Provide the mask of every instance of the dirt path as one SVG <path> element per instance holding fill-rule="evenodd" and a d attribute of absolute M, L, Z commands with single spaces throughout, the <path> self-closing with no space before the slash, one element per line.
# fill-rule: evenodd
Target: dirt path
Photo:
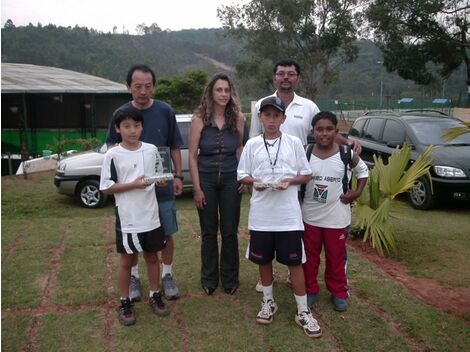
<path fill-rule="evenodd" d="M 405 287 L 415 296 L 423 302 L 452 315 L 462 318 L 466 315 L 470 315 L 470 306 L 469 301 L 470 293 L 470 289 L 464 288 L 455 288 L 451 289 L 443 287 L 436 280 L 419 278 L 407 274 L 408 270 L 405 265 L 387 258 L 380 257 L 375 250 L 368 245 L 359 240 L 349 240 L 348 243 L 350 248 L 362 257 L 376 265 L 393 279 L 401 284 Z"/>

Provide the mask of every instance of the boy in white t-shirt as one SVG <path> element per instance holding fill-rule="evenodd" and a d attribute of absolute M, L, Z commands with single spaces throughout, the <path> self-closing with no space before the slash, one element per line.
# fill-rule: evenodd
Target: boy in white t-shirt
<path fill-rule="evenodd" d="M 318 298 L 320 288 L 317 281 L 322 245 L 325 249 L 325 282 L 331 296 L 336 311 L 347 311 L 348 287 L 346 273 L 347 253 L 346 248 L 347 228 L 351 222 L 351 203 L 360 196 L 367 182 L 368 174 L 368 168 L 358 155 L 350 151 L 350 161 L 347 168 L 341 157 L 340 148 L 334 141 L 338 133 L 336 116 L 330 112 L 320 112 L 312 119 L 312 131 L 316 142 L 313 147 L 309 160 L 310 166 L 313 172 L 311 181 L 307 184 L 302 205 L 302 212 L 305 225 L 305 230 L 303 238 L 307 259 L 303 266 L 304 270 L 308 305 L 312 306 Z M 352 172 L 358 180 L 356 190 L 347 188 L 347 182 L 342 183 L 346 171 L 348 178 L 343 181 L 349 181 Z"/>
<path fill-rule="evenodd" d="M 136 320 L 129 294 L 129 286 L 131 278 L 131 267 L 137 263 L 138 253 L 143 252 L 147 267 L 150 293 L 149 298 L 149 303 L 154 313 L 161 316 L 168 315 L 169 311 L 163 301 L 159 290 L 160 286 L 159 261 L 157 253 L 166 246 L 165 235 L 159 219 L 158 204 L 155 195 L 155 183 L 147 183 L 144 178 L 145 170 L 154 167 L 158 151 L 154 145 L 139 141 L 143 128 L 143 114 L 132 106 L 119 111 L 115 117 L 115 129 L 122 136 L 122 141 L 119 145 L 108 150 L 104 159 L 101 173 L 100 190 L 107 194 L 113 194 L 116 202 L 115 212 L 116 216 L 116 247 L 120 257 L 118 277 L 120 296 L 119 320 L 124 325 L 133 325 Z"/>
<path fill-rule="evenodd" d="M 291 274 L 292 287 L 297 305 L 295 320 L 309 337 L 321 337 L 322 331 L 308 308 L 302 264 L 302 235 L 304 228 L 297 190 L 297 186 L 310 180 L 311 171 L 301 142 L 298 138 L 281 132 L 280 127 L 285 119 L 285 106 L 278 97 L 273 96 L 263 99 L 260 105 L 259 117 L 264 127 L 264 133 L 249 140 L 243 150 L 237 171 L 239 181 L 243 184 L 253 186 L 248 223 L 250 232 L 249 259 L 258 265 L 263 289 L 263 298 L 262 307 L 256 318 L 259 324 L 270 324 L 278 308 L 273 296 L 273 286 L 272 261 L 276 254 L 277 261 L 288 266 Z"/>

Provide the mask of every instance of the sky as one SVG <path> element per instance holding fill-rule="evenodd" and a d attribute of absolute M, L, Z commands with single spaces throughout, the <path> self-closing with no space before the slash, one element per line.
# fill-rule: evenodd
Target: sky
<path fill-rule="evenodd" d="M 7 19 L 11 19 L 16 26 L 24 26 L 32 23 L 35 27 L 39 21 L 43 25 L 52 24 L 65 27 L 77 25 L 81 27 L 86 27 L 105 32 L 112 32 L 115 25 L 118 33 L 122 33 L 123 29 L 134 35 L 136 25 L 144 23 L 148 26 L 155 22 L 162 30 L 169 29 L 173 31 L 184 29 L 213 28 L 220 28 L 222 25 L 217 17 L 217 7 L 241 2 L 234 0 L 139 0 L 135 1 L 123 0 L 1 0 L 1 22 L 2 28 Z"/>

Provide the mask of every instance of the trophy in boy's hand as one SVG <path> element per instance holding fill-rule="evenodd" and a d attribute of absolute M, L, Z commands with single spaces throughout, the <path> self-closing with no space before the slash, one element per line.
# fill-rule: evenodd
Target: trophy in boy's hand
<path fill-rule="evenodd" d="M 144 157 L 145 173 L 144 178 L 144 182 L 149 183 L 158 183 L 173 180 L 172 166 L 171 162 L 170 153 L 170 147 L 157 147 L 154 153 L 145 153 Z"/>
<path fill-rule="evenodd" d="M 269 167 L 259 168 L 256 173 L 256 180 L 253 184 L 255 189 L 265 189 L 269 188 L 274 189 L 281 189 L 285 188 L 286 184 L 282 181 L 286 176 L 286 174 L 282 167 L 273 167 Z"/>

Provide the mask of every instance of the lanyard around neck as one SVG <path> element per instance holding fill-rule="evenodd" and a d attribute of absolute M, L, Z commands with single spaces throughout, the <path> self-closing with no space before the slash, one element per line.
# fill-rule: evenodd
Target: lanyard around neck
<path fill-rule="evenodd" d="M 272 169 L 274 172 L 274 168 L 277 162 L 280 148 L 282 136 L 282 134 L 280 135 L 277 149 L 274 161 L 271 160 L 271 157 L 268 148 L 268 144 L 265 137 L 265 135 L 263 132 L 263 136 L 264 144 L 269 160 Z M 275 144 L 274 142 L 273 145 Z"/>

